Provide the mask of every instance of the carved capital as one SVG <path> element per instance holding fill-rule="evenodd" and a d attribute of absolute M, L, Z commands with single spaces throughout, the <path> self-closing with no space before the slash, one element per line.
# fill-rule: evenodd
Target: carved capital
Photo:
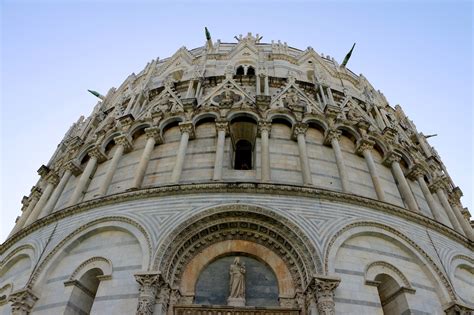
<path fill-rule="evenodd" d="M 33 307 L 38 298 L 33 292 L 30 288 L 25 288 L 12 293 L 7 300 L 12 304 L 12 314 L 30 314 Z"/>
<path fill-rule="evenodd" d="M 159 128 L 157 127 L 150 127 L 144 129 L 147 139 L 150 138 L 154 138 L 156 143 L 160 143 L 159 144 L 163 142 L 161 137 Z"/>
<path fill-rule="evenodd" d="M 122 134 L 120 135 L 115 137 L 114 140 L 116 144 L 121 145 L 124 147 L 124 151 L 126 152 L 130 152 L 133 148 L 132 141 L 129 136 L 125 135 L 126 134 Z"/>
<path fill-rule="evenodd" d="M 37 187 L 38 186 L 33 186 L 31 190 L 31 193 L 29 197 L 29 201 L 31 202 L 31 200 L 37 200 L 41 197 L 42 193 L 42 192 L 41 188 Z"/>
<path fill-rule="evenodd" d="M 308 124 L 304 123 L 296 123 L 294 126 L 293 133 L 293 137 L 296 138 L 297 136 L 297 135 L 301 134 L 305 135 L 308 129 Z"/>
<path fill-rule="evenodd" d="M 225 120 L 216 120 L 215 125 L 217 131 L 225 131 L 227 134 L 228 130 L 229 123 Z"/>
<path fill-rule="evenodd" d="M 107 157 L 105 153 L 101 150 L 99 146 L 95 146 L 95 147 L 91 149 L 88 153 L 89 156 L 92 157 L 96 158 L 99 163 L 104 161 L 107 160 Z"/>
<path fill-rule="evenodd" d="M 363 155 L 363 152 L 367 150 L 369 150 L 369 151 L 373 149 L 375 142 L 371 140 L 367 139 L 361 139 L 357 142 L 356 149 L 356 153 L 359 155 Z"/>
<path fill-rule="evenodd" d="M 48 166 L 42 165 L 41 165 L 39 169 L 38 168 L 37 172 L 42 178 L 46 176 L 51 170 Z"/>
<path fill-rule="evenodd" d="M 394 162 L 400 162 L 401 158 L 401 155 L 393 151 L 389 152 L 388 152 L 382 163 L 386 166 L 389 167 L 391 167 Z"/>
<path fill-rule="evenodd" d="M 316 299 L 317 306 L 319 314 L 324 315 L 334 315 L 335 313 L 334 291 L 338 286 L 341 280 L 337 277 L 319 276 L 314 276 L 311 280 L 309 287 Z"/>
<path fill-rule="evenodd" d="M 339 130 L 333 129 L 327 129 L 325 133 L 324 144 L 327 145 L 331 145 L 332 140 L 334 139 L 339 140 L 341 133 Z"/>
<path fill-rule="evenodd" d="M 435 179 L 434 180 L 429 186 L 430 191 L 434 193 L 441 189 L 442 190 L 446 191 L 448 186 L 447 182 L 447 178 L 441 176 Z"/>
<path fill-rule="evenodd" d="M 271 128 L 271 122 L 269 121 L 260 120 L 258 123 L 258 134 L 261 135 L 262 131 L 267 131 L 270 136 Z"/>
<path fill-rule="evenodd" d="M 418 180 L 419 177 L 421 177 L 425 176 L 427 172 L 423 166 L 419 164 L 416 164 L 412 166 L 407 175 L 407 177 L 411 180 Z"/>
<path fill-rule="evenodd" d="M 56 186 L 59 182 L 59 177 L 56 173 L 52 172 L 51 171 L 49 175 L 45 178 L 47 182 L 48 183 L 53 184 L 51 185 Z"/>
<path fill-rule="evenodd" d="M 67 170 L 70 170 L 73 175 L 76 176 L 77 176 L 82 173 L 83 170 L 81 166 L 74 160 L 70 160 L 72 161 L 67 162 L 65 166 L 66 171 Z"/>
<path fill-rule="evenodd" d="M 182 134 L 184 133 L 188 133 L 190 138 L 194 138 L 195 134 L 195 131 L 194 126 L 192 122 L 181 122 L 180 124 L 179 122 L 179 127 Z"/>
<path fill-rule="evenodd" d="M 158 291 L 164 282 L 162 277 L 159 272 L 147 272 L 145 273 L 139 273 L 134 275 L 136 280 L 140 285 L 139 290 L 139 294 L 137 310 L 136 315 L 152 315 Z"/>

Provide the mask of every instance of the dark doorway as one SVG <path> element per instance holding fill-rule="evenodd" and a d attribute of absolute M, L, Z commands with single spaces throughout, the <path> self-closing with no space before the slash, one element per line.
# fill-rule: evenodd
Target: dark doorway
<path fill-rule="evenodd" d="M 234 169 L 239 170 L 248 170 L 252 169 L 252 146 L 250 142 L 246 140 L 240 140 L 236 143 L 235 158 L 234 165 Z"/>

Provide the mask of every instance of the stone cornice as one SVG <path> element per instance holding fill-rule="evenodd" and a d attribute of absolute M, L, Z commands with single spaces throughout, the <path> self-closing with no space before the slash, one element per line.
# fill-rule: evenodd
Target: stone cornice
<path fill-rule="evenodd" d="M 25 229 L 20 230 L 5 241 L 0 247 L 0 254 L 2 254 L 14 244 L 22 238 L 43 227 L 73 215 L 98 207 L 122 202 L 149 198 L 182 195 L 188 194 L 217 193 L 241 193 L 272 194 L 313 198 L 318 198 L 331 201 L 343 202 L 358 205 L 397 216 L 432 229 L 462 244 L 468 248 L 474 251 L 474 243 L 447 226 L 421 214 L 390 204 L 373 199 L 355 195 L 318 188 L 291 185 L 250 182 L 244 183 L 209 183 L 168 185 L 154 188 L 147 188 L 115 194 L 87 201 L 62 209 L 51 214 L 34 222 Z"/>

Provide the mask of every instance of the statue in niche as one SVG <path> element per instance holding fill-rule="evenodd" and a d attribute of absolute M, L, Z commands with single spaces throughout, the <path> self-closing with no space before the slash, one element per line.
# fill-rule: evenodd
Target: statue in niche
<path fill-rule="evenodd" d="M 229 297 L 227 301 L 229 306 L 245 306 L 245 272 L 246 274 L 245 263 L 241 262 L 239 257 L 236 257 L 230 267 L 229 271 L 230 275 L 229 288 Z"/>

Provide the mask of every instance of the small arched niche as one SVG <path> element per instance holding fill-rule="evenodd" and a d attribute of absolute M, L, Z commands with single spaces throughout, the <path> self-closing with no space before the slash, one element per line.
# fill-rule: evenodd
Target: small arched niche
<path fill-rule="evenodd" d="M 70 315 L 83 314 L 90 314 L 99 287 L 100 281 L 100 276 L 104 275 L 101 269 L 97 268 L 93 268 L 84 273 L 79 279 L 72 281 L 73 289 L 64 314 Z"/>
<path fill-rule="evenodd" d="M 208 305 L 231 305 L 229 298 L 231 289 L 230 287 L 231 279 L 231 266 L 235 261 L 237 257 L 244 269 L 244 286 L 245 306 L 266 307 L 272 307 L 279 306 L 279 291 L 277 278 L 272 269 L 264 262 L 253 256 L 247 255 L 243 253 L 233 253 L 228 255 L 219 257 L 208 264 L 201 272 L 196 283 L 195 292 L 195 304 Z"/>
<path fill-rule="evenodd" d="M 375 281 L 379 282 L 377 288 L 384 315 L 396 315 L 404 313 L 405 310 L 409 309 L 407 299 L 404 292 L 400 286 L 394 278 L 387 274 L 380 274 L 375 277 Z"/>

